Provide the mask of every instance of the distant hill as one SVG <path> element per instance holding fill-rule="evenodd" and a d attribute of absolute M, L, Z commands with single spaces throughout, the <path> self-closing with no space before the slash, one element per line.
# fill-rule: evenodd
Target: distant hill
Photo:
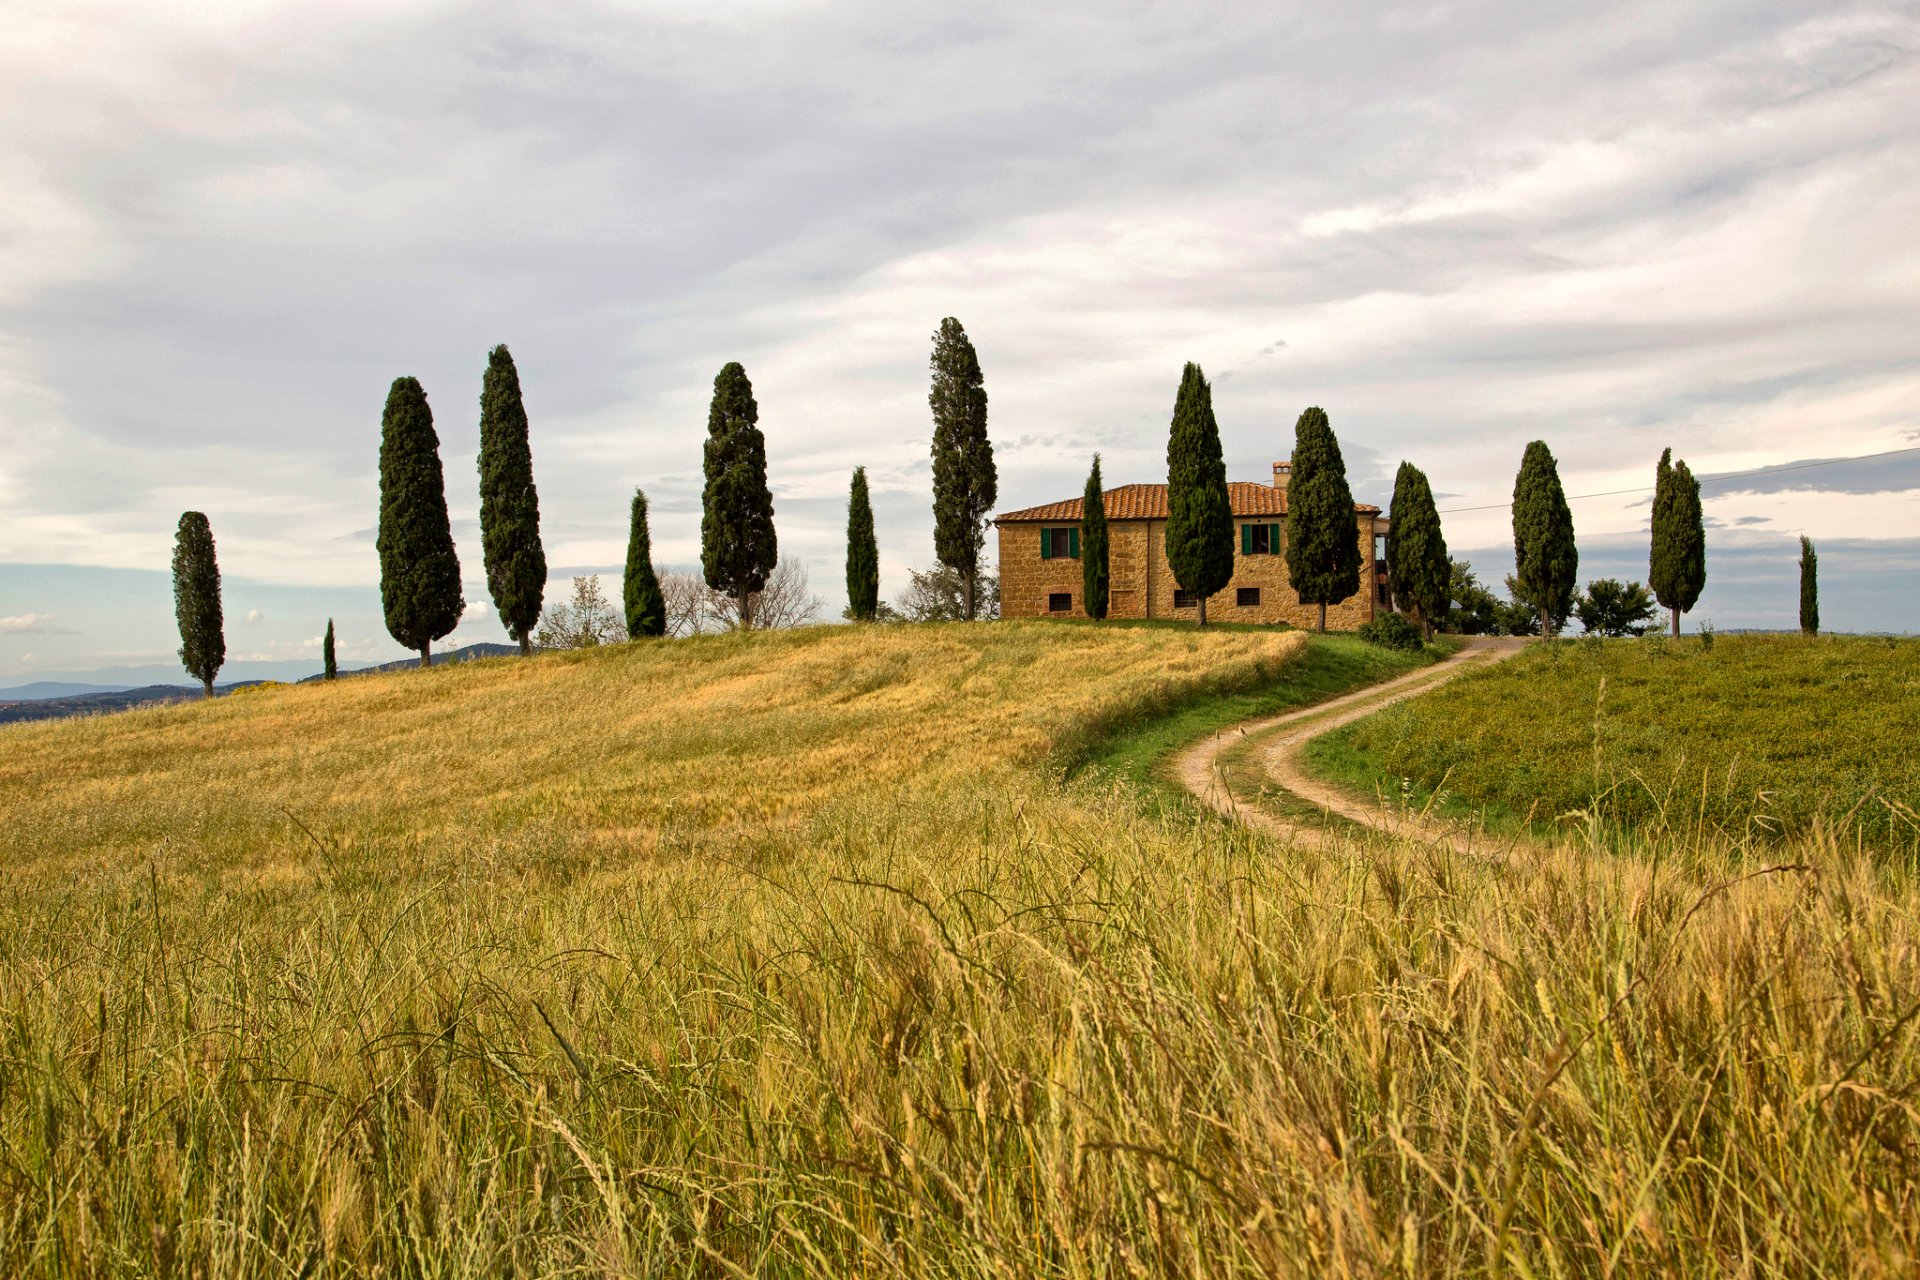
<path fill-rule="evenodd" d="M 433 665 L 484 658 L 516 656 L 520 653 L 517 645 L 488 642 L 479 642 L 456 649 L 432 654 L 431 659 Z M 418 669 L 418 657 L 411 657 L 350 671 L 340 671 L 340 678 L 376 673 Z M 324 675 L 316 674 L 302 679 L 297 683 L 309 683 L 322 680 Z"/>
<path fill-rule="evenodd" d="M 26 701 L 83 696 L 92 694 L 122 692 L 134 687 L 126 684 L 98 684 L 43 680 L 0 690 L 0 702 Z"/>

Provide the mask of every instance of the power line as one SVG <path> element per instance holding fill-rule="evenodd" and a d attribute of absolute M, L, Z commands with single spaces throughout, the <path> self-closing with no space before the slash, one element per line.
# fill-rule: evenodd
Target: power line
<path fill-rule="evenodd" d="M 1920 452 L 1920 446 L 1913 446 L 1860 456 L 1819 460 L 1793 464 L 1765 467 L 1748 471 L 1698 477 L 1701 485 L 1757 476 L 1778 474 L 1846 463 L 1864 461 Z M 1567 496 L 1568 502 L 1601 497 L 1634 495 L 1654 492 L 1653 486 Z M 1513 506 L 1510 502 L 1471 507 L 1444 509 L 1436 514 L 1452 514 L 1507 509 Z"/>

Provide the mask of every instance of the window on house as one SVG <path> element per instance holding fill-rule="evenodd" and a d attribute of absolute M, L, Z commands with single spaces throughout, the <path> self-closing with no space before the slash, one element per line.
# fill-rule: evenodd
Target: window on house
<path fill-rule="evenodd" d="M 1196 606 L 1195 596 L 1183 589 L 1175 588 L 1173 605 L 1174 609 L 1190 609 Z"/>
<path fill-rule="evenodd" d="M 1048 602 L 1049 612 L 1058 613 L 1070 612 L 1072 608 L 1072 600 L 1071 593 L 1063 592 L 1049 593 Z"/>
<path fill-rule="evenodd" d="M 1041 555 L 1043 560 L 1060 558 L 1079 559 L 1079 532 L 1077 527 L 1042 529 Z"/>
<path fill-rule="evenodd" d="M 1241 524 L 1241 552 L 1242 556 L 1280 554 L 1282 547 L 1282 525 L 1275 523 Z"/>
<path fill-rule="evenodd" d="M 1236 605 L 1240 607 L 1259 607 L 1261 593 L 1258 587 L 1242 587 L 1236 589 Z"/>

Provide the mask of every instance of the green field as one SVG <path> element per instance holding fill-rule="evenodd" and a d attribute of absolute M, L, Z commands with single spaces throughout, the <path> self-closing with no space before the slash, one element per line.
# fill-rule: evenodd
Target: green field
<path fill-rule="evenodd" d="M 1651 839 L 1616 856 L 1564 839 L 1510 862 L 1358 837 L 1290 848 L 1181 806 L 1145 804 L 1125 765 L 1079 769 L 1111 736 L 1233 696 L 1297 699 L 1358 651 L 1293 633 L 1038 624 L 854 627 L 659 642 L 383 675 L 0 733 L 0 1275 L 23 1276 L 1441 1276 L 1910 1274 L 1920 1253 L 1920 895 L 1909 872 L 1813 831 L 1759 854 L 1736 843 Z"/>
<path fill-rule="evenodd" d="M 1307 750 L 1308 764 L 1367 793 L 1439 802 L 1444 812 L 1480 816 L 1496 828 L 1606 825 L 1675 835 L 1761 841 L 1840 824 L 1874 851 L 1910 858 L 1920 846 L 1920 640 L 1730 634 L 1707 646 L 1694 638 L 1562 642 L 1543 646 L 1316 739 Z"/>

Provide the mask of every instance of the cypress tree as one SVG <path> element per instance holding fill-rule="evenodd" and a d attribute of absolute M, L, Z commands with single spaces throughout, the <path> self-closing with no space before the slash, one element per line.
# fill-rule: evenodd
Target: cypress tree
<path fill-rule="evenodd" d="M 762 589 L 778 562 L 771 495 L 767 484 L 764 438 L 757 426 L 758 409 L 743 365 L 730 361 L 716 376 L 708 423 L 709 437 L 705 444 L 702 537 L 702 565 L 707 586 L 734 596 L 742 629 L 750 629 L 752 594 Z"/>
<path fill-rule="evenodd" d="M 849 603 L 849 616 L 856 621 L 872 621 L 877 614 L 879 586 L 879 555 L 865 467 L 856 467 L 852 474 L 848 513 L 846 565 L 846 586 Z"/>
<path fill-rule="evenodd" d="M 1451 604 L 1451 563 L 1427 476 L 1409 462 L 1403 461 L 1398 469 L 1390 512 L 1386 547 L 1391 591 L 1398 601 L 1411 604 L 1419 611 L 1424 635 L 1431 638 L 1434 621 L 1445 616 Z"/>
<path fill-rule="evenodd" d="M 1516 567 L 1514 586 L 1515 597 L 1532 607 L 1540 616 L 1543 637 L 1555 635 L 1555 619 L 1569 616 L 1575 592 L 1578 558 L 1572 521 L 1553 455 L 1542 440 L 1527 445 L 1516 481 L 1512 510 Z"/>
<path fill-rule="evenodd" d="M 424 389 L 414 377 L 399 377 L 392 384 L 383 417 L 380 469 L 381 506 L 376 544 L 380 558 L 382 602 L 387 628 L 397 642 L 419 652 L 422 667 L 430 666 L 430 642 L 449 634 L 458 624 L 465 608 L 459 566 L 450 529 L 437 436 Z"/>
<path fill-rule="evenodd" d="M 664 594 L 651 560 L 647 500 L 642 490 L 636 488 L 631 502 L 629 539 L 623 584 L 623 599 L 627 634 L 630 639 L 664 635 L 667 626 Z"/>
<path fill-rule="evenodd" d="M 1800 539 L 1801 552 L 1799 563 L 1800 576 L 1799 613 L 1800 630 L 1806 635 L 1816 635 L 1819 630 L 1819 618 L 1817 572 L 1817 554 L 1811 541 L 1803 535 Z"/>
<path fill-rule="evenodd" d="M 1083 578 L 1083 605 L 1088 618 L 1104 619 L 1108 614 L 1110 585 L 1108 527 L 1104 507 L 1104 494 L 1099 455 L 1095 453 L 1084 493 L 1080 537 Z"/>
<path fill-rule="evenodd" d="M 934 427 L 932 447 L 936 556 L 942 563 L 955 570 L 963 580 L 963 612 L 969 622 L 976 616 L 978 575 L 985 534 L 985 520 L 997 497 L 997 473 L 987 427 L 988 402 L 977 354 L 958 319 L 944 318 L 932 342 L 930 403 Z"/>
<path fill-rule="evenodd" d="M 329 618 L 323 640 L 323 678 L 330 681 L 337 678 L 337 667 L 334 622 Z"/>
<path fill-rule="evenodd" d="M 1199 364 L 1188 362 L 1184 368 L 1170 430 L 1168 453 L 1168 490 L 1169 512 L 1165 533 L 1166 555 L 1177 585 L 1196 598 L 1198 625 L 1206 625 L 1206 600 L 1227 585 L 1233 575 L 1234 531 L 1217 424 L 1211 404 L 1211 391 Z"/>
<path fill-rule="evenodd" d="M 1672 636 L 1680 635 L 1680 615 L 1692 609 L 1705 584 L 1704 526 L 1698 485 L 1684 461 L 1672 465 L 1670 448 L 1663 451 L 1657 470 L 1652 516 L 1649 584 L 1659 602 L 1670 610 Z"/>
<path fill-rule="evenodd" d="M 540 620 L 547 568 L 539 532 L 538 498 L 533 478 L 527 421 L 516 368 L 505 344 L 492 348 L 483 382 L 478 463 L 480 479 L 480 519 L 487 584 L 505 630 L 520 644 L 523 657 L 531 654 L 531 632 Z"/>
<path fill-rule="evenodd" d="M 1286 557 L 1289 578 L 1301 601 L 1319 605 L 1316 630 L 1325 632 L 1327 605 L 1347 600 L 1360 590 L 1362 560 L 1355 506 L 1338 443 L 1323 409 L 1312 405 L 1298 419 L 1287 494 Z"/>
<path fill-rule="evenodd" d="M 225 658 L 220 576 L 216 559 L 215 544 L 206 515 L 188 510 L 179 519 L 172 565 L 176 616 L 181 642 L 179 656 L 187 673 L 202 681 L 206 698 L 214 697 L 214 680 Z"/>

